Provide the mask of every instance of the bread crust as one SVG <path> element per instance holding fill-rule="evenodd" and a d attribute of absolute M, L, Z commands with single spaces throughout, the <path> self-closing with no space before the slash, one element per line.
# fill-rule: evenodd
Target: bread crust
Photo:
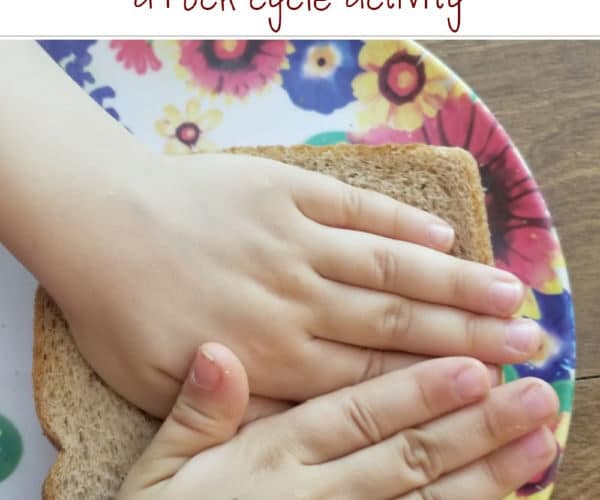
<path fill-rule="evenodd" d="M 33 378 L 33 390 L 36 412 L 44 434 L 58 451 L 58 455 L 55 462 L 52 466 L 44 482 L 42 490 L 42 500 L 51 500 L 58 498 L 54 481 L 55 473 L 52 471 L 59 466 L 63 452 L 58 435 L 54 431 L 48 415 L 45 400 L 42 396 L 44 384 L 43 376 L 44 348 L 43 344 L 46 338 L 43 333 L 43 321 L 45 304 L 50 298 L 42 287 L 38 286 L 35 294 L 34 303 L 34 318 L 33 322 L 34 330 L 32 380 Z"/>

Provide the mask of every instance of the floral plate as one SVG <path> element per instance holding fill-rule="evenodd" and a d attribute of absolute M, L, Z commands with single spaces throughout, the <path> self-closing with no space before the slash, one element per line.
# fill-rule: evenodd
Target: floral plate
<path fill-rule="evenodd" d="M 412 41 L 297 41 L 263 40 L 237 41 L 71 41 L 41 41 L 41 45 L 94 100 L 153 150 L 184 155 L 214 147 L 264 144 L 403 143 L 416 142 L 464 147 L 477 158 L 485 194 L 496 265 L 517 274 L 527 286 L 527 298 L 520 314 L 538 321 L 547 333 L 543 350 L 533 362 L 503 368 L 506 380 L 527 376 L 539 376 L 552 384 L 560 398 L 561 417 L 554 430 L 561 454 L 553 465 L 509 497 L 545 500 L 550 497 L 556 472 L 566 444 L 572 407 L 575 361 L 575 331 L 570 289 L 564 260 L 546 205 L 528 168 L 502 127 L 473 91 L 437 58 Z M 16 348 L 0 350 L 0 381 L 14 376 L 14 383 L 0 385 L 0 497 L 5 498 L 35 498 L 54 454 L 41 437 L 33 409 L 28 371 L 22 368 L 30 366 L 30 331 L 12 335 L 3 328 L 19 324 L 23 330 L 31 327 L 22 310 L 18 318 L 1 324 L 0 339 Z M 28 314 L 34 282 L 8 255 L 0 254 L 0 268 L 13 272 L 12 279 L 25 298 Z M 0 306 L 0 319 L 16 313 L 4 304 Z M 2 352 L 19 352 L 17 356 L 2 356 Z"/>

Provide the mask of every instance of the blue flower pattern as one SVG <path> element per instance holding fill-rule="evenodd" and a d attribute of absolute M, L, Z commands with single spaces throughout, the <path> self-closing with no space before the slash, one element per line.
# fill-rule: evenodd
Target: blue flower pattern
<path fill-rule="evenodd" d="M 41 40 L 37 42 L 57 64 L 63 65 L 66 73 L 82 88 L 87 91 L 92 98 L 116 120 L 120 119 L 118 112 L 112 107 L 107 107 L 104 101 L 115 97 L 117 92 L 110 86 L 100 86 L 89 91 L 85 88 L 86 84 L 91 85 L 97 82 L 92 74 L 86 69 L 92 63 L 92 57 L 89 51 L 92 46 L 98 42 L 95 40 Z"/>
<path fill-rule="evenodd" d="M 575 325 L 571 295 L 566 291 L 556 295 L 546 295 L 536 290 L 532 290 L 540 311 L 541 318 L 538 322 L 543 329 L 556 340 L 559 349 L 541 365 L 529 363 L 514 366 L 521 377 L 535 376 L 549 381 L 566 380 L 571 378 L 576 366 L 575 339 Z"/>
<path fill-rule="evenodd" d="M 282 85 L 295 105 L 303 109 L 316 111 L 322 114 L 329 114 L 355 100 L 352 89 L 351 83 L 354 78 L 361 70 L 358 64 L 358 54 L 364 42 L 353 40 L 336 41 L 314 40 L 306 41 L 300 40 L 294 42 L 294 53 L 289 56 L 290 68 L 282 71 Z"/>

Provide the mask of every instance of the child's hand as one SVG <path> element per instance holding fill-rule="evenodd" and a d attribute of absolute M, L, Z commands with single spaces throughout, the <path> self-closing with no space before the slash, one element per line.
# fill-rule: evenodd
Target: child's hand
<path fill-rule="evenodd" d="M 82 194 L 77 211 L 65 218 L 72 235 L 83 235 L 58 248 L 65 263 L 47 284 L 68 318 L 81 351 L 98 373 L 124 396 L 153 414 L 164 416 L 170 409 L 196 345 L 208 341 L 219 341 L 237 352 L 247 370 L 253 395 L 298 402 L 411 364 L 425 356 L 468 355 L 494 364 L 522 362 L 536 351 L 541 336 L 534 322 L 504 320 L 520 305 L 523 292 L 520 283 L 507 273 L 482 265 L 466 262 L 415 243 L 447 250 L 453 241 L 449 228 L 435 217 L 372 192 L 362 191 L 321 175 L 260 158 L 229 155 L 210 155 L 174 158 L 149 156 L 143 166 L 132 168 L 133 158 L 115 167 L 127 174 L 124 183 L 116 186 L 95 185 L 95 190 L 103 196 Z"/>
<path fill-rule="evenodd" d="M 74 330 L 78 345 L 95 370 L 117 391 L 152 414 L 165 416 L 173 403 L 196 345 L 213 339 L 232 347 L 247 367 L 252 394 L 280 400 L 303 400 L 410 364 L 424 356 L 470 355 L 495 364 L 523 362 L 535 352 L 541 338 L 535 323 L 507 321 L 522 300 L 523 290 L 515 278 L 496 269 L 461 261 L 413 243 L 446 250 L 452 245 L 452 232 L 436 218 L 376 194 L 351 188 L 330 178 L 263 159 L 224 155 L 167 158 L 148 154 L 131 134 L 109 117 L 56 66 L 34 42 L 0 43 L 4 73 L 12 77 L 0 79 L 0 107 L 7 120 L 0 120 L 0 240 L 40 280 L 61 307 Z M 282 404 L 259 400 L 258 415 Z"/>
<path fill-rule="evenodd" d="M 248 425 L 235 435 L 246 406 L 248 386 L 243 367 L 231 351 L 217 344 L 207 344 L 196 354 L 190 374 L 169 416 L 151 444 L 131 470 L 117 500 L 190 500 L 202 497 L 213 500 L 256 500 L 294 498 L 309 500 L 394 498 L 400 500 L 432 498 L 447 500 L 500 500 L 550 464 L 556 455 L 557 447 L 551 432 L 546 428 L 558 411 L 557 397 L 551 387 L 538 379 L 525 379 L 490 390 L 489 374 L 479 362 L 464 358 L 447 358 L 427 361 L 318 398 L 281 414 L 265 418 Z"/>

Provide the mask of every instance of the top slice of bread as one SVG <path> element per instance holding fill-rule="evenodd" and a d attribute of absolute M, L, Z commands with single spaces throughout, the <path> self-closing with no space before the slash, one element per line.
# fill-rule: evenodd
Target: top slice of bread
<path fill-rule="evenodd" d="M 71 337 L 68 325 L 52 300 L 40 287 L 35 300 L 33 377 L 37 413 L 44 432 L 60 451 L 57 459 L 44 483 L 43 496 L 44 500 L 106 500 L 114 498 L 126 473 L 157 430 L 159 423 L 131 405 L 107 387 L 81 357 Z M 376 146 L 339 145 L 326 147 L 299 146 L 285 147 L 273 146 L 250 148 L 232 148 L 230 152 L 264 157 L 331 175 L 352 185 L 372 189 L 435 214 L 450 222 L 456 231 L 456 241 L 452 253 L 459 257 L 488 264 L 492 263 L 491 245 L 478 169 L 474 159 L 464 150 L 418 145 L 396 145 Z"/>

